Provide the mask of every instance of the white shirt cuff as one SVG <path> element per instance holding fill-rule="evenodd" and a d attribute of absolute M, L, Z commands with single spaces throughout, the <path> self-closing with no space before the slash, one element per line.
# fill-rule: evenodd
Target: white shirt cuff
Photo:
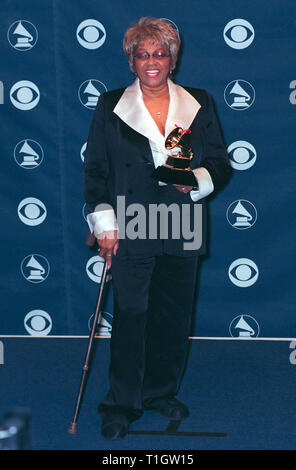
<path fill-rule="evenodd" d="M 190 191 L 190 195 L 192 200 L 195 202 L 207 196 L 211 193 L 213 192 L 214 188 L 213 182 L 211 177 L 207 169 L 203 167 L 199 167 L 201 168 L 194 169 L 192 170 L 197 180 L 198 184 L 198 190 L 194 190 Z"/>
<path fill-rule="evenodd" d="M 96 211 L 91 213 L 87 215 L 87 220 L 89 227 L 90 231 L 93 232 L 97 239 L 99 234 L 105 231 L 112 230 L 118 230 L 118 227 L 114 210 L 112 209 L 105 209 L 107 210 Z"/>

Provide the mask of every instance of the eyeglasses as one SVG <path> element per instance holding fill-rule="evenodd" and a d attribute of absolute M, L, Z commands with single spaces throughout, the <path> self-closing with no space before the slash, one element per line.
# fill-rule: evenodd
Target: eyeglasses
<path fill-rule="evenodd" d="M 156 52 L 152 54 L 147 53 L 149 52 L 144 52 L 142 53 L 138 53 L 134 55 L 134 58 L 136 58 L 139 60 L 145 61 L 149 59 L 150 59 L 151 55 L 154 59 L 161 60 L 162 60 L 170 56 L 169 55 L 161 52 Z"/>

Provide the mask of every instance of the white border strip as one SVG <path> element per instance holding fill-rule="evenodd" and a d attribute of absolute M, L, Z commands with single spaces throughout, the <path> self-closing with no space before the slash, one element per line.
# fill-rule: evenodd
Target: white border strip
<path fill-rule="evenodd" d="M 190 340 L 220 340 L 233 341 L 231 340 L 240 341 L 257 341 L 255 340 L 262 341 L 296 341 L 296 337 L 289 338 L 267 337 L 244 338 L 232 337 L 189 337 Z M 0 335 L 0 339 L 3 338 L 45 338 L 54 338 L 52 339 L 61 338 L 69 339 L 84 338 L 89 338 L 89 336 L 80 336 L 58 335 L 46 335 L 48 336 L 40 335 Z M 95 339 L 101 338 L 110 339 L 110 336 L 95 336 Z"/>

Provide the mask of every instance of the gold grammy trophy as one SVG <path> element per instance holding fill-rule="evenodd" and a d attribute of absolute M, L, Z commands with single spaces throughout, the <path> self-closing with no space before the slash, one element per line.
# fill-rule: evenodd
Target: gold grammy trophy
<path fill-rule="evenodd" d="M 189 133 L 189 130 L 184 130 L 180 127 L 177 126 L 168 136 L 165 141 L 165 146 L 167 150 L 170 150 L 178 147 L 180 150 L 175 154 L 168 155 L 165 164 L 159 166 L 153 171 L 152 176 L 154 178 L 165 183 L 182 185 L 187 186 L 197 187 L 197 181 L 193 172 L 189 167 L 190 162 L 194 155 L 190 147 L 186 143 L 186 139 L 185 134 Z"/>

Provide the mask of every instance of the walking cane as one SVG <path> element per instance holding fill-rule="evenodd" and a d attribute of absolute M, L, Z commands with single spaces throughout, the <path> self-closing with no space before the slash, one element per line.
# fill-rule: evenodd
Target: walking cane
<path fill-rule="evenodd" d="M 106 279 L 107 267 L 107 263 L 105 258 L 99 291 L 98 295 L 91 329 L 89 337 L 88 344 L 81 376 L 80 384 L 75 406 L 73 419 L 68 429 L 68 433 L 73 434 L 77 434 L 77 423 L 83 392 L 85 386 L 85 382 L 87 374 L 89 367 L 89 361 L 96 329 L 97 324 L 98 316 L 100 312 L 102 297 Z"/>

